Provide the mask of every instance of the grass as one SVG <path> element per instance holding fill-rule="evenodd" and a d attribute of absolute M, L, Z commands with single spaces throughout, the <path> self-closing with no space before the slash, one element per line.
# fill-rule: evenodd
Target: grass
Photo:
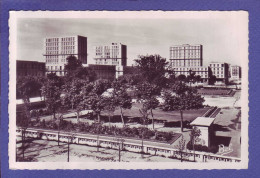
<path fill-rule="evenodd" d="M 181 117 L 180 116 L 180 112 L 178 111 L 164 111 L 160 109 L 155 109 L 154 111 L 153 109 L 154 118 L 157 120 L 165 120 L 169 122 L 174 121 L 180 121 Z M 205 113 L 209 110 L 209 107 L 205 107 L 207 108 L 203 108 L 196 110 L 187 110 L 183 112 L 183 116 L 184 120 L 191 121 L 198 117 L 202 116 Z M 134 103 L 131 109 L 127 109 L 123 111 L 124 116 L 130 118 L 142 117 L 139 111 L 139 108 L 141 108 L 141 104 L 139 103 Z M 115 116 L 120 115 L 120 111 L 121 110 L 117 109 L 114 114 Z M 108 115 L 107 112 L 102 112 L 102 115 Z M 148 118 L 152 118 L 150 114 Z"/>
<path fill-rule="evenodd" d="M 231 91 L 230 89 L 208 89 L 202 88 L 204 89 L 198 89 L 198 93 L 200 94 L 207 95 L 229 95 Z"/>

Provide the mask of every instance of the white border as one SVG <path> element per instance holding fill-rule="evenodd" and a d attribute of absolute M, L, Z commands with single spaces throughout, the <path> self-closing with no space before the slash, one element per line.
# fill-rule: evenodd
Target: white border
<path fill-rule="evenodd" d="M 16 68 L 17 50 L 16 52 L 17 36 L 16 30 L 17 28 L 17 19 L 20 18 L 105 18 L 134 19 L 138 18 L 141 19 L 192 19 L 213 18 L 217 18 L 231 15 L 235 18 L 239 18 L 239 22 L 243 30 L 243 34 L 248 34 L 248 12 L 244 11 L 164 11 L 122 11 L 118 12 L 112 11 L 64 11 L 11 11 L 9 20 L 10 34 L 9 38 L 10 42 L 9 51 L 9 70 L 10 68 L 9 74 L 10 78 L 9 85 L 9 158 L 9 165 L 10 169 L 87 169 L 248 169 L 248 112 L 249 111 L 248 104 L 248 36 L 243 38 L 243 50 L 239 51 L 245 60 L 242 61 L 242 81 L 241 104 L 243 102 L 241 124 L 241 136 L 243 139 L 241 143 L 241 162 L 237 163 L 227 163 L 223 162 L 215 163 L 190 163 L 182 162 L 184 163 L 174 162 L 145 162 L 141 163 L 133 162 L 129 163 L 119 162 L 72 162 L 68 163 L 64 162 L 15 162 L 15 151 L 16 131 L 15 122 L 16 114 L 15 110 L 16 106 Z"/>

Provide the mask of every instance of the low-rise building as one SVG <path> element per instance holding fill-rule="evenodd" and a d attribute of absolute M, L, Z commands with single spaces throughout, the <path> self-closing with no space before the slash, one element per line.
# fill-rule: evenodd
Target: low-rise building
<path fill-rule="evenodd" d="M 216 84 L 220 83 L 224 83 L 227 84 L 228 82 L 229 69 L 229 65 L 227 63 L 221 62 L 211 62 L 209 66 L 212 72 L 212 75 L 215 76 L 216 76 Z"/>
<path fill-rule="evenodd" d="M 98 79 L 103 79 L 114 80 L 116 77 L 116 66 L 112 65 L 103 65 L 89 64 L 88 67 L 94 72 L 95 72 L 97 80 Z"/>
<path fill-rule="evenodd" d="M 208 82 L 209 80 L 210 75 L 211 77 L 211 72 L 209 68 L 209 67 L 202 66 L 199 66 L 195 67 L 177 67 L 173 68 L 173 70 L 176 76 L 183 75 L 187 76 L 186 77 L 190 75 L 192 71 L 193 73 L 194 71 L 195 75 L 200 76 L 203 82 Z"/>
<path fill-rule="evenodd" d="M 39 76 L 37 77 L 45 76 L 45 63 L 43 62 L 33 61 L 29 61 L 17 60 L 16 63 L 16 75 L 18 79 L 18 77 L 31 76 Z"/>
<path fill-rule="evenodd" d="M 241 77 L 241 67 L 236 65 L 232 66 L 230 68 L 231 79 L 240 79 Z"/>

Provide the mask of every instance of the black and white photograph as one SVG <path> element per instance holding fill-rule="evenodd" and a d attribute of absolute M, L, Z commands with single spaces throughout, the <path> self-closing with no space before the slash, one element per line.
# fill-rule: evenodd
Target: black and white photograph
<path fill-rule="evenodd" d="M 10 75 L 9 88 L 9 168 L 14 169 L 244 169 L 248 167 L 248 24 L 248 13 L 244 11 L 59 11 L 11 11 L 9 22 L 10 33 L 9 60 Z"/>

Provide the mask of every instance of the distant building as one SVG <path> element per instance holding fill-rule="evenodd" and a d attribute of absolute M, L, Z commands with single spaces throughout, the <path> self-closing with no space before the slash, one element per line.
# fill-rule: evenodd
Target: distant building
<path fill-rule="evenodd" d="M 109 65 L 122 66 L 126 66 L 127 64 L 127 46 L 120 43 L 112 43 L 111 45 L 101 46 L 95 46 L 95 55 L 94 59 L 95 59 L 97 65 Z"/>
<path fill-rule="evenodd" d="M 231 79 L 240 79 L 241 77 L 241 67 L 239 66 L 234 65 L 236 66 L 231 66 L 230 69 Z"/>
<path fill-rule="evenodd" d="M 79 36 L 71 36 L 67 37 L 49 37 L 44 39 L 44 57 L 45 57 L 47 73 L 55 73 L 59 76 L 65 75 L 64 74 L 64 67 L 66 63 L 67 63 L 66 58 L 70 56 L 74 56 L 84 64 L 87 64 L 87 37 Z"/>
<path fill-rule="evenodd" d="M 227 63 L 221 62 L 211 62 L 209 66 L 210 66 L 212 73 L 213 76 L 216 76 L 216 83 L 223 83 L 227 84 L 228 82 L 229 69 L 229 65 Z"/>
<path fill-rule="evenodd" d="M 98 79 L 103 79 L 114 80 L 116 77 L 116 66 L 112 65 L 103 65 L 89 64 L 88 67 L 90 69 L 94 72 L 95 72 L 97 80 Z"/>
<path fill-rule="evenodd" d="M 170 56 L 171 66 L 176 76 L 183 75 L 188 76 L 192 72 L 196 73 L 194 74 L 200 76 L 203 82 L 208 82 L 211 73 L 210 72 L 209 67 L 207 67 L 203 66 L 203 46 L 201 45 L 193 45 L 186 44 L 182 45 L 175 45 L 170 47 Z"/>
<path fill-rule="evenodd" d="M 16 72 L 17 78 L 27 76 L 36 76 L 40 77 L 41 76 L 45 76 L 45 64 L 44 62 L 32 61 L 27 61 L 17 60 L 16 63 Z"/>
<path fill-rule="evenodd" d="M 173 70 L 176 76 L 182 75 L 189 76 L 192 71 L 193 74 L 194 72 L 196 76 L 200 76 L 202 80 L 202 82 L 209 82 L 209 77 L 211 76 L 211 72 L 209 68 L 210 67 L 197 66 L 199 67 L 177 67 L 173 68 Z"/>
<path fill-rule="evenodd" d="M 202 53 L 203 55 L 203 46 L 201 45 L 194 45 L 185 44 L 181 45 L 175 45 L 170 47 L 170 56 L 171 66 L 174 67 L 193 67 L 202 66 L 203 64 Z"/>

